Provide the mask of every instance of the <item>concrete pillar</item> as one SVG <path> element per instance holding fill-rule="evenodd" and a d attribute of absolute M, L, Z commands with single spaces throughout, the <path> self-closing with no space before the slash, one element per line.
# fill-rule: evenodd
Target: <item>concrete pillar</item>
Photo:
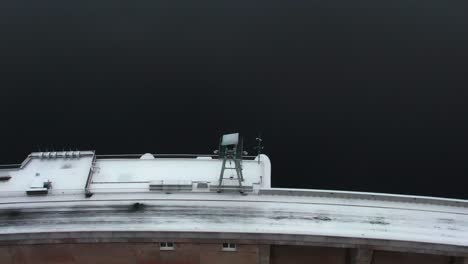
<path fill-rule="evenodd" d="M 351 254 L 351 264 L 371 264 L 372 262 L 373 254 L 373 250 L 369 249 L 365 249 L 360 248 L 356 249 L 352 249 Z"/>
<path fill-rule="evenodd" d="M 259 254 L 258 263 L 261 264 L 270 264 L 270 245 L 259 245 Z"/>
<path fill-rule="evenodd" d="M 468 257 L 453 257 L 451 263 L 452 264 L 468 264 Z"/>

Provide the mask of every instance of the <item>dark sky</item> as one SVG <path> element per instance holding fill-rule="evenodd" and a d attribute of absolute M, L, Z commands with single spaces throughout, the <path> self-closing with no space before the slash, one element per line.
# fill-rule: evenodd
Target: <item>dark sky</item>
<path fill-rule="evenodd" d="M 29 152 L 47 148 L 59 150 L 63 148 L 95 149 L 100 154 L 129 153 L 211 153 L 217 146 L 219 136 L 225 132 L 241 132 L 249 145 L 260 132 L 264 138 L 265 150 L 272 160 L 274 187 L 318 188 L 382 192 L 468 198 L 468 106 L 468 1 L 432 0 L 353 1 L 345 0 L 279 0 L 193 1 L 184 0 L 132 1 L 111 0 L 71 1 L 3 0 L 0 4 L 0 163 L 21 162 Z"/>

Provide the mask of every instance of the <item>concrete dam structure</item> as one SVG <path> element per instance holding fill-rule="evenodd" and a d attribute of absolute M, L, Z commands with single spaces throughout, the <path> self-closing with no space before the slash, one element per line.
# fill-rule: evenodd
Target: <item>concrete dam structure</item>
<path fill-rule="evenodd" d="M 100 156 L 93 151 L 46 152 L 31 153 L 22 164 L 0 167 L 0 263 L 165 263 L 182 264 L 216 263 L 257 264 L 306 263 L 329 264 L 415 264 L 468 264 L 468 201 L 441 198 L 338 191 L 270 188 L 271 164 L 267 156 L 263 154 L 251 157 L 239 156 L 235 150 L 220 148 L 218 155 L 160 155 L 155 154 Z"/>

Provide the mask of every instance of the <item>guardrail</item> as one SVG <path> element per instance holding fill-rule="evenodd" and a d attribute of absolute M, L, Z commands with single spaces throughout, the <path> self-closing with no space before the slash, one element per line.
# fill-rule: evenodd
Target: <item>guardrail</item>
<path fill-rule="evenodd" d="M 92 196 L 92 192 L 90 190 L 90 185 L 92 181 L 92 177 L 94 172 L 94 168 L 96 159 L 96 155 L 94 153 L 93 157 L 88 174 L 87 180 L 85 186 L 85 197 L 89 198 L 90 197 Z"/>
<path fill-rule="evenodd" d="M 93 154 L 95 151 L 76 151 L 74 156 L 72 154 L 66 155 L 67 152 L 34 152 L 29 155 L 22 163 L 16 164 L 0 164 L 0 170 L 15 170 L 23 168 L 26 165 L 34 158 L 59 158 L 76 157 L 76 158 L 93 155 L 96 159 L 124 159 L 128 158 L 133 159 L 139 159 L 143 154 L 103 154 L 99 155 Z M 206 157 L 215 159 L 219 159 L 219 155 L 209 154 L 150 154 L 157 158 L 194 158 Z M 246 155 L 248 156 L 243 156 L 243 159 L 248 160 L 254 160 L 257 156 Z M 48 155 L 43 155 L 45 153 Z"/>
<path fill-rule="evenodd" d="M 21 168 L 21 164 L 2 164 L 4 165 L 0 165 L 0 170 L 14 170 L 19 169 Z"/>
<path fill-rule="evenodd" d="M 350 199 L 375 200 L 382 201 L 398 202 L 409 203 L 428 204 L 445 206 L 468 207 L 468 200 L 444 198 L 425 196 L 420 196 L 404 195 L 381 193 L 360 192 L 342 191 L 327 190 L 307 189 L 294 189 L 273 188 L 269 189 L 260 189 L 259 195 L 283 195 L 296 196 L 319 197 L 331 198 Z"/>
<path fill-rule="evenodd" d="M 219 155 L 209 154 L 158 154 L 148 153 L 152 155 L 156 158 L 192 158 L 205 157 L 209 157 L 217 159 L 219 158 Z M 132 158 L 136 159 L 140 158 L 140 157 L 145 154 L 101 154 L 95 156 L 99 159 L 105 159 L 122 158 L 120 159 L 128 158 Z M 247 156 L 243 156 L 244 159 L 251 160 L 255 159 L 258 156 L 254 156 L 248 155 Z"/>
<path fill-rule="evenodd" d="M 84 194 L 83 189 L 49 189 L 47 194 L 39 195 L 42 196 L 48 196 L 46 197 L 54 196 L 75 195 Z M 29 189 L 25 190 L 19 191 L 4 191 L 0 192 L 0 196 L 2 199 L 7 198 L 27 197 L 31 197 L 31 195 L 28 195 L 27 192 Z"/>

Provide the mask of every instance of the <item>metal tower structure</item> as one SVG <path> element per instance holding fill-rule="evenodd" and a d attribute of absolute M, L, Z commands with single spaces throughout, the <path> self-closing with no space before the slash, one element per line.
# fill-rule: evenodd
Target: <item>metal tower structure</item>
<path fill-rule="evenodd" d="M 243 146 L 242 139 L 239 138 L 239 133 L 229 134 L 223 135 L 221 139 L 218 154 L 219 152 L 219 158 L 223 160 L 219 180 L 218 188 L 218 192 L 222 192 L 223 180 L 226 179 L 233 179 L 232 177 L 228 178 L 224 178 L 225 170 L 235 170 L 237 175 L 238 184 L 239 192 L 243 195 L 242 182 L 244 181 L 242 171 L 242 164 Z M 229 166 L 226 164 L 229 163 Z"/>

